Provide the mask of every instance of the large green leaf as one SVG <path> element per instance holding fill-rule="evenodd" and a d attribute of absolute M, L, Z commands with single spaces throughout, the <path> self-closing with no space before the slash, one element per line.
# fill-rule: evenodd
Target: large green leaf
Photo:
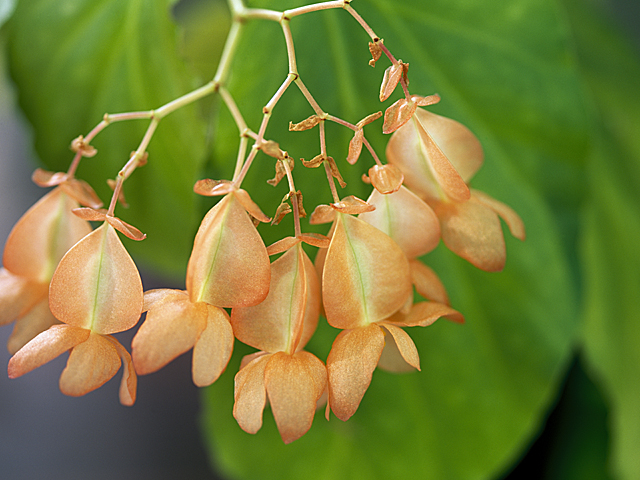
<path fill-rule="evenodd" d="M 177 52 L 175 28 L 171 20 L 170 0 L 80 0 L 62 3 L 57 0 L 31 0 L 19 2 L 8 28 L 11 74 L 18 87 L 20 105 L 34 128 L 37 153 L 50 169 L 67 170 L 72 157 L 68 144 L 77 136 L 87 133 L 100 122 L 104 114 L 154 109 L 195 88 Z M 125 183 L 125 193 L 131 206 L 130 210 L 118 209 L 116 213 L 149 235 L 141 244 L 127 243 L 134 257 L 162 269 L 177 272 L 184 271 L 198 219 L 195 194 L 191 191 L 204 158 L 204 126 L 193 106 L 178 111 L 162 121 L 149 147 L 149 164 Z M 89 180 L 106 203 L 111 193 L 104 180 L 114 178 L 140 143 L 148 122 L 139 120 L 110 126 L 92 142 L 99 152 L 95 158 L 84 160 L 78 172 L 79 177 Z"/>
<path fill-rule="evenodd" d="M 615 25 L 603 21 L 603 13 L 588 2 L 565 0 L 576 34 L 580 62 L 599 116 L 593 127 L 594 147 L 588 161 L 588 181 L 589 191 L 584 211 L 584 230 L 581 246 L 581 256 L 584 268 L 585 303 L 584 345 L 587 363 L 604 392 L 611 409 L 610 425 L 612 439 L 611 466 L 618 479 L 640 479 L 640 457 L 637 452 L 640 441 L 640 329 L 639 317 L 640 265 L 637 243 L 640 233 L 640 96 L 640 56 L 627 42 Z"/>
<path fill-rule="evenodd" d="M 573 184 L 586 155 L 588 123 L 564 17 L 554 1 L 473 2 L 448 0 L 400 2 L 373 0 L 352 2 L 396 56 L 410 63 L 411 91 L 420 94 L 440 93 L 443 101 L 432 110 L 465 122 L 483 141 L 487 160 L 472 185 L 513 206 L 522 216 L 529 232 L 525 244 L 508 238 L 508 262 L 503 273 L 491 274 L 479 271 L 441 247 L 424 259 L 441 275 L 451 294 L 453 306 L 465 314 L 468 323 L 462 327 L 441 321 L 427 329 L 410 329 L 421 355 L 423 371 L 400 376 L 377 372 L 358 412 L 345 424 L 334 418 L 328 423 L 319 415 L 308 434 L 289 446 L 282 445 L 269 411 L 265 412 L 265 426 L 255 437 L 242 432 L 232 419 L 232 376 L 238 366 L 238 356 L 222 379 L 206 391 L 205 427 L 214 460 L 232 478 L 488 478 L 508 468 L 537 431 L 570 355 L 576 333 L 577 317 L 573 247 L 577 224 L 564 221 L 580 198 L 580 184 Z M 353 122 L 390 104 L 396 97 L 381 106 L 376 97 L 385 63 L 368 68 L 367 37 L 344 11 L 327 11 L 291 20 L 301 76 L 324 110 Z M 245 24 L 229 87 L 251 128 L 257 130 L 262 116 L 261 109 L 288 73 L 282 33 L 276 24 L 255 20 Z M 276 107 L 266 137 L 276 140 L 294 157 L 313 158 L 319 151 L 317 132 L 288 133 L 288 121 L 299 121 L 313 113 L 293 87 Z M 328 132 L 329 154 L 336 158 L 348 183 L 347 192 L 366 197 L 368 188 L 358 180 L 371 161 L 366 153 L 354 168 L 345 164 L 349 132 L 331 127 Z M 273 175 L 273 161 L 261 155 L 244 184 L 267 213 L 273 213 L 286 189 L 267 186 L 264 182 Z M 293 175 L 305 195 L 306 210 L 331 200 L 321 171 L 304 170 L 299 163 Z M 219 178 L 230 178 L 237 144 L 217 141 L 211 173 Z M 325 359 L 337 331 L 322 324 L 309 348 Z M 237 138 L 237 128 L 223 109 L 216 124 L 217 138 Z M 381 154 L 386 140 L 378 122 L 366 128 L 368 137 Z M 284 222 L 280 228 L 260 228 L 267 241 L 291 234 L 291 225 Z M 255 2 L 251 5 L 278 9 L 301 5 L 297 2 Z"/>

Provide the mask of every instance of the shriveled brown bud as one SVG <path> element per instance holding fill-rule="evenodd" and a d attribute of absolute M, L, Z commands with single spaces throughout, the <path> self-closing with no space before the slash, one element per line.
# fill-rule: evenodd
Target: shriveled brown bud
<path fill-rule="evenodd" d="M 292 211 L 290 205 L 284 200 L 278 207 L 272 220 L 270 225 L 278 225 L 285 216 Z"/>
<path fill-rule="evenodd" d="M 305 167 L 310 168 L 316 168 L 320 166 L 326 158 L 321 154 L 308 161 L 301 159 L 302 162 Z"/>
<path fill-rule="evenodd" d="M 281 150 L 277 142 L 271 140 L 263 141 L 260 146 L 260 150 L 262 150 L 266 154 L 272 157 L 276 158 L 280 160 L 284 159 L 286 157 L 286 153 Z"/>
<path fill-rule="evenodd" d="M 376 120 L 382 116 L 382 112 L 378 111 L 365 117 L 365 118 L 359 121 L 356 125 L 356 127 L 360 129 Z"/>
<path fill-rule="evenodd" d="M 293 124 L 291 121 L 289 124 L 289 131 L 302 131 L 310 129 L 314 127 L 324 120 L 317 115 L 313 115 L 299 123 Z"/>
<path fill-rule="evenodd" d="M 341 175 L 335 162 L 333 158 L 328 156 L 327 160 L 329 164 L 331 173 L 334 178 L 336 178 L 341 187 L 344 188 L 346 187 L 346 183 Z"/>
<path fill-rule="evenodd" d="M 277 186 L 282 179 L 286 176 L 286 170 L 282 162 L 286 162 L 290 170 L 293 170 L 294 166 L 294 159 L 288 156 L 280 161 L 276 162 L 275 167 L 275 176 L 273 179 L 267 180 L 267 184 L 268 183 L 273 186 Z"/>
<path fill-rule="evenodd" d="M 70 147 L 73 152 L 80 153 L 84 157 L 92 157 L 96 155 L 97 151 L 95 148 L 84 141 L 84 136 L 80 135 L 73 140 Z"/>
<path fill-rule="evenodd" d="M 382 54 L 382 49 L 380 45 L 383 41 L 382 39 L 378 39 L 374 42 L 369 42 L 369 50 L 373 58 L 369 62 L 369 66 L 375 67 L 376 62 L 379 60 Z"/>

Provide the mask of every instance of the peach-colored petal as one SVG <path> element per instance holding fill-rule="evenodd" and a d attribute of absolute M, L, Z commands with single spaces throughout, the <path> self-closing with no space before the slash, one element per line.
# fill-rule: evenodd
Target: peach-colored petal
<path fill-rule="evenodd" d="M 248 433 L 254 434 L 262 427 L 262 415 L 266 402 L 265 373 L 265 368 L 271 355 L 261 355 L 241 369 L 235 376 L 234 399 L 233 415 L 242 429 Z"/>
<path fill-rule="evenodd" d="M 417 105 L 414 101 L 409 101 L 405 98 L 402 98 L 386 109 L 384 117 L 383 129 L 383 133 L 387 134 L 395 132 L 409 121 L 416 110 Z"/>
<path fill-rule="evenodd" d="M 141 280 L 137 268 L 121 242 L 114 228 L 107 223 L 103 224 L 75 245 L 61 260 L 51 281 L 49 297 L 51 310 L 55 317 L 67 324 L 90 329 L 96 333 L 107 334 L 123 331 L 133 327 L 139 320 L 143 306 L 143 292 Z"/>
<path fill-rule="evenodd" d="M 434 179 L 440 190 L 449 198 L 455 201 L 467 201 L 470 197 L 470 192 L 464 180 L 460 175 L 447 157 L 428 131 L 420 121 L 421 115 L 415 115 L 413 124 L 418 134 L 420 141 L 421 153 L 426 159 Z M 429 113 L 424 110 L 419 111 Z"/>
<path fill-rule="evenodd" d="M 72 211 L 73 214 L 79 218 L 86 221 L 105 221 L 108 210 L 104 209 L 95 209 L 87 207 L 82 207 L 80 208 L 74 208 Z"/>
<path fill-rule="evenodd" d="M 39 186 L 44 187 L 49 187 L 56 186 L 63 182 L 67 179 L 67 174 L 64 172 L 55 172 L 47 171 L 41 168 L 37 168 L 33 173 L 31 178 L 34 183 Z"/>
<path fill-rule="evenodd" d="M 85 341 L 89 338 L 90 330 L 65 325 L 54 325 L 47 330 L 39 334 L 22 348 L 10 359 L 8 367 L 8 376 L 11 378 L 16 378 L 52 360 L 72 348 Z"/>
<path fill-rule="evenodd" d="M 120 368 L 121 361 L 114 344 L 101 335 L 91 332 L 87 340 L 77 345 L 71 350 L 67 364 L 60 377 L 60 391 L 66 395 L 73 396 L 82 396 L 100 387 L 114 376 Z"/>
<path fill-rule="evenodd" d="M 439 103 L 441 99 L 438 94 L 434 94 L 427 96 L 411 96 L 412 99 L 418 106 L 423 107 L 428 106 Z"/>
<path fill-rule="evenodd" d="M 128 351 L 114 338 L 110 336 L 104 336 L 104 338 L 112 343 L 121 359 L 124 371 L 119 390 L 119 396 L 121 404 L 127 406 L 131 406 L 135 403 L 137 391 L 137 376 L 132 359 Z"/>
<path fill-rule="evenodd" d="M 315 356 L 307 352 L 299 352 L 293 355 L 280 352 L 271 356 L 267 363 L 265 370 L 265 386 L 276 423 L 280 434 L 285 444 L 289 444 L 303 435 L 310 429 L 314 416 L 317 402 L 326 388 L 326 369 L 324 364 Z"/>
<path fill-rule="evenodd" d="M 186 291 L 171 289 L 152 289 L 154 290 L 144 291 L 144 302 L 143 311 L 145 312 L 152 308 L 155 304 L 161 301 L 169 295 L 182 295 L 188 298 L 188 294 Z"/>
<path fill-rule="evenodd" d="M 382 322 L 380 325 L 386 329 L 390 333 L 399 352 L 406 363 L 418 370 L 420 370 L 420 361 L 418 352 L 414 342 L 406 332 L 400 328 L 388 322 Z"/>
<path fill-rule="evenodd" d="M 309 245 L 320 248 L 328 248 L 330 243 L 330 239 L 326 236 L 321 234 L 315 233 L 301 233 L 297 238 L 303 242 Z"/>
<path fill-rule="evenodd" d="M 257 204 L 255 204 L 248 193 L 244 189 L 239 189 L 233 193 L 234 195 L 240 203 L 251 216 L 257 219 L 262 222 L 267 223 L 271 221 L 271 219 L 261 211 Z"/>
<path fill-rule="evenodd" d="M 390 164 L 384 165 L 375 165 L 368 170 L 369 178 L 371 183 L 378 192 L 385 194 L 389 194 L 399 190 L 404 180 L 404 176 L 398 168 Z"/>
<path fill-rule="evenodd" d="M 59 185 L 65 193 L 74 199 L 80 204 L 87 207 L 95 208 L 96 209 L 104 205 L 91 186 L 85 181 L 73 178 L 74 179 L 69 179 Z"/>
<path fill-rule="evenodd" d="M 434 114 L 424 109 L 419 109 L 415 112 L 417 118 L 462 178 L 465 183 L 469 182 L 482 165 L 484 158 L 482 146 L 477 138 L 466 126 L 452 119 Z"/>
<path fill-rule="evenodd" d="M 4 325 L 13 321 L 31 309 L 37 303 L 47 296 L 48 290 L 48 285 L 42 283 L 30 281 L 26 278 L 19 276 L 13 274 L 4 268 L 0 268 L 0 325 Z"/>
<path fill-rule="evenodd" d="M 273 353 L 283 351 L 290 353 L 295 352 L 301 337 L 307 308 L 309 281 L 307 277 L 311 273 L 315 279 L 315 271 L 299 243 L 289 250 L 271 264 L 271 280 L 268 297 L 256 306 L 240 308 L 233 308 L 231 316 L 231 322 L 236 338 L 245 343 L 261 350 Z M 316 320 L 319 314 L 319 304 L 315 304 L 315 313 Z M 317 279 L 315 283 L 316 289 L 318 284 Z"/>
<path fill-rule="evenodd" d="M 327 368 L 329 388 L 329 406 L 339 419 L 346 421 L 355 413 L 371 381 L 373 372 L 377 364 L 384 347 L 384 334 L 381 328 L 376 323 L 366 327 L 343 331 L 336 338 L 327 359 Z"/>
<path fill-rule="evenodd" d="M 498 216 L 491 208 L 475 201 L 471 200 L 463 203 L 439 203 L 434 207 L 440 221 L 443 242 L 450 250 L 479 268 L 486 271 L 499 271 L 503 269 L 506 261 L 506 249 L 502 230 Z"/>
<path fill-rule="evenodd" d="M 422 197 L 438 200 L 446 196 L 457 201 L 467 200 L 470 195 L 466 184 L 481 165 L 484 158 L 482 148 L 478 140 L 468 129 L 458 122 L 436 115 L 419 108 L 415 113 L 413 120 L 394 133 L 387 146 L 386 152 L 388 160 L 402 170 L 405 175 L 405 184 Z"/>
<path fill-rule="evenodd" d="M 236 190 L 235 184 L 228 180 L 223 180 L 203 179 L 196 182 L 194 186 L 194 192 L 200 195 L 207 196 L 212 196 L 225 195 Z"/>
<path fill-rule="evenodd" d="M 136 371 L 141 375 L 152 373 L 158 370 L 180 355 L 193 347 L 198 337 L 206 327 L 207 307 L 204 303 L 194 304 L 190 302 L 187 296 L 178 292 L 172 295 L 168 294 L 161 300 L 156 302 L 147 312 L 146 319 L 137 332 L 132 342 L 132 355 Z"/>
<path fill-rule="evenodd" d="M 231 192 L 207 213 L 197 233 L 188 266 L 186 284 L 192 302 L 204 302 L 221 307 L 251 306 L 260 303 L 268 294 L 270 275 L 269 257 L 261 238 L 242 205 Z"/>
<path fill-rule="evenodd" d="M 15 275 L 19 275 L 43 283 L 48 283 L 58 263 L 65 253 L 79 240 L 92 231 L 89 223 L 78 218 L 70 212 L 78 206 L 77 202 L 64 193 L 60 188 L 55 188 L 29 209 L 15 225 L 6 242 L 3 259 L 4 267 Z"/>
<path fill-rule="evenodd" d="M 309 220 L 310 224 L 314 225 L 332 222 L 335 220 L 336 210 L 330 206 L 322 204 L 317 206 L 312 213 Z"/>
<path fill-rule="evenodd" d="M 443 304 L 450 305 L 448 295 L 444 286 L 435 272 L 429 267 L 419 260 L 415 259 L 410 261 L 411 278 L 417 292 L 423 297 L 428 300 L 432 300 Z"/>
<path fill-rule="evenodd" d="M 525 227 L 523 222 L 519 215 L 515 211 L 505 204 L 494 199 L 485 193 L 477 190 L 472 189 L 471 192 L 472 198 L 482 204 L 490 208 L 505 221 L 512 235 L 522 241 L 524 241 L 526 237 Z"/>
<path fill-rule="evenodd" d="M 415 371 L 415 368 L 407 363 L 400 352 L 398 347 L 392 335 L 385 334 L 385 344 L 380 358 L 376 367 L 392 373 L 403 373 Z"/>
<path fill-rule="evenodd" d="M 206 305 L 207 309 L 206 326 L 197 339 L 194 347 L 192 365 L 192 377 L 195 385 L 201 387 L 211 385 L 221 374 L 225 370 L 233 352 L 234 337 L 228 314 L 224 309 L 210 305 Z"/>
<path fill-rule="evenodd" d="M 269 256 L 281 253 L 289 249 L 301 241 L 301 239 L 294 237 L 289 236 L 275 242 L 267 247 L 267 252 Z"/>
<path fill-rule="evenodd" d="M 140 230 L 116 217 L 106 215 L 106 221 L 114 228 L 124 235 L 133 240 L 140 241 L 146 239 L 146 234 L 143 234 Z"/>
<path fill-rule="evenodd" d="M 437 217 L 429 205 L 408 189 L 402 186 L 399 190 L 393 193 L 384 195 L 377 190 L 373 191 L 367 202 L 375 206 L 376 210 L 372 212 L 361 214 L 359 218 L 379 229 L 391 237 L 400 247 L 409 259 L 415 258 L 431 251 L 437 247 L 440 239 L 440 225 Z"/>
<path fill-rule="evenodd" d="M 313 335 L 317 326 L 321 309 L 321 289 L 320 280 L 315 267 L 306 254 L 301 248 L 303 255 L 303 266 L 305 274 L 305 279 L 307 283 L 306 292 L 306 305 L 301 334 L 296 347 L 297 352 L 302 350 L 306 345 Z"/>
<path fill-rule="evenodd" d="M 435 302 L 419 302 L 414 304 L 410 312 L 406 315 L 393 315 L 385 321 L 385 325 L 394 325 L 402 327 L 427 326 L 431 325 L 440 318 L 445 318 L 455 323 L 464 323 L 464 317 L 457 311 L 446 305 Z"/>
<path fill-rule="evenodd" d="M 40 333 L 46 330 L 53 325 L 59 323 L 51 313 L 49 307 L 48 295 L 44 295 L 40 301 L 17 319 L 12 333 L 7 343 L 7 348 L 10 354 L 14 354 L 27 343 L 34 338 Z"/>
<path fill-rule="evenodd" d="M 329 323 L 336 328 L 353 328 L 363 326 L 383 320 L 401 308 L 411 290 L 409 265 L 405 255 L 398 245 L 388 236 L 376 228 L 357 218 L 342 214 L 338 214 L 330 246 L 327 252 L 322 273 L 322 290 L 324 310 Z"/>

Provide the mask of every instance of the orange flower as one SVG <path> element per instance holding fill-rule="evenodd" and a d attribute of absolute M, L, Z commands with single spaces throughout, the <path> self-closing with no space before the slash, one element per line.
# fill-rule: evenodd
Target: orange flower
<path fill-rule="evenodd" d="M 326 388 L 326 370 L 324 365 L 316 356 L 302 350 L 316 328 L 320 306 L 320 286 L 314 267 L 298 242 L 273 263 L 269 295 L 257 306 L 233 308 L 231 318 L 235 335 L 241 341 L 262 351 L 243 358 L 243 365 L 235 378 L 235 401 L 233 413 L 241 428 L 249 433 L 255 433 L 262 427 L 262 413 L 268 397 L 282 440 L 288 444 L 305 434 L 311 426 L 317 403 Z"/>
<path fill-rule="evenodd" d="M 48 193 L 27 211 L 15 225 L 6 242 L 3 258 L 4 267 L 0 269 L 0 325 L 16 320 L 16 324 L 7 345 L 9 352 L 13 354 L 38 334 L 57 322 L 49 310 L 48 293 L 50 280 L 58 263 L 65 253 L 78 241 L 91 232 L 91 225 L 70 213 L 80 203 L 86 205 L 99 206 L 100 202 L 87 184 L 75 179 L 67 179 L 66 174 L 55 174 L 37 170 L 34 174 L 34 180 L 41 186 L 60 185 Z"/>
<path fill-rule="evenodd" d="M 447 247 L 479 268 L 488 271 L 499 271 L 505 266 L 506 252 L 499 216 L 505 221 L 516 238 L 525 240 L 524 226 L 521 219 L 511 208 L 481 192 L 470 190 L 467 184 L 483 163 L 484 155 L 479 141 L 465 126 L 453 120 L 439 116 L 422 109 L 417 109 L 408 121 L 393 134 L 387 146 L 387 159 L 404 173 L 406 185 L 431 205 L 440 221 L 442 238 Z"/>
<path fill-rule="evenodd" d="M 136 324 L 142 312 L 143 297 L 141 280 L 135 265 L 122 244 L 113 226 L 107 221 L 81 240 L 65 254 L 52 277 L 49 297 L 51 313 L 66 325 L 55 325 L 38 335 L 15 354 L 9 362 L 8 370 L 10 378 L 16 378 L 51 360 L 71 348 L 69 359 L 60 379 L 60 388 L 64 394 L 75 396 L 83 395 L 99 387 L 114 376 L 122 361 L 125 371 L 120 390 L 120 401 L 125 405 L 131 405 L 135 402 L 137 378 L 129 354 L 111 334 L 127 330 Z"/>
<path fill-rule="evenodd" d="M 246 191 L 231 189 L 222 200 L 211 209 L 204 218 L 197 233 L 187 270 L 186 291 L 164 289 L 147 292 L 145 298 L 146 319 L 132 341 L 132 354 L 138 374 L 148 374 L 158 370 L 181 354 L 193 348 L 192 375 L 194 383 L 198 386 L 207 386 L 214 382 L 225 369 L 232 354 L 234 338 L 228 315 L 222 307 L 233 307 L 254 305 L 264 300 L 268 293 L 270 277 L 270 266 L 266 248 L 247 212 L 257 215 L 262 213 L 252 201 Z M 212 182 L 216 190 L 229 184 Z"/>

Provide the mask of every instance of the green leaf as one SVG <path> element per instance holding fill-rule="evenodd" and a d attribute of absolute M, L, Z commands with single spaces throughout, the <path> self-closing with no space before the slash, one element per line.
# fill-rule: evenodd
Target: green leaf
<path fill-rule="evenodd" d="M 610 423 L 612 443 L 610 466 L 618 479 L 640 479 L 640 457 L 637 452 L 640 441 L 640 327 L 638 320 L 638 293 L 640 289 L 640 258 L 636 241 L 640 236 L 640 139 L 637 134 L 640 129 L 640 56 L 620 34 L 619 28 L 603 20 L 607 16 L 588 2 L 565 0 L 575 30 L 580 61 L 594 106 L 599 116 L 593 126 L 593 149 L 588 161 L 588 192 L 583 215 L 584 229 L 580 252 L 584 270 L 584 351 L 588 367 L 607 399 L 611 410 Z"/>
<path fill-rule="evenodd" d="M 157 108 L 194 88 L 187 71 L 177 53 L 175 29 L 171 19 L 170 1 L 144 0 L 80 0 L 63 4 L 56 0 L 32 0 L 19 2 L 12 18 L 7 24 L 11 74 L 18 87 L 20 105 L 34 128 L 37 153 L 50 169 L 65 171 L 73 158 L 69 148 L 71 140 L 81 134 L 85 135 L 102 120 L 103 114 L 149 110 Z M 149 235 L 140 245 L 128 242 L 127 247 L 135 258 L 166 271 L 184 272 L 199 217 L 193 187 L 204 158 L 204 123 L 192 105 L 172 114 L 162 121 L 149 146 L 149 163 L 126 182 L 124 188 L 130 210 L 118 208 L 116 214 Z M 106 204 L 112 195 L 104 180 L 115 177 L 143 138 L 148 121 L 138 120 L 111 125 L 92 142 L 99 152 L 96 157 L 82 160 L 77 176 L 90 181 Z"/>
<path fill-rule="evenodd" d="M 585 161 L 589 120 L 564 19 L 555 1 L 471 2 L 450 0 L 401 2 L 373 1 L 352 3 L 396 56 L 409 63 L 410 91 L 416 94 L 440 93 L 443 101 L 432 110 L 463 122 L 477 134 L 485 147 L 487 161 L 471 185 L 514 207 L 527 224 L 528 238 L 523 244 L 507 236 L 508 261 L 505 271 L 494 275 L 477 270 L 442 247 L 425 258 L 447 285 L 453 306 L 464 314 L 468 323 L 462 327 L 441 321 L 426 329 L 408 329 L 421 355 L 422 371 L 398 376 L 378 371 L 357 413 L 347 422 L 325 421 L 320 413 L 309 433 L 289 446 L 282 445 L 268 408 L 265 413 L 265 426 L 253 437 L 241 431 L 232 418 L 232 375 L 238 370 L 237 356 L 226 375 L 205 393 L 205 430 L 215 462 L 232 478 L 363 478 L 431 478 L 464 479 L 489 478 L 506 470 L 537 431 L 572 352 L 577 330 L 575 254 L 576 221 L 564 222 L 581 199 L 581 188 L 573 183 Z M 400 96 L 400 88 L 384 105 L 378 102 L 379 82 L 388 63 L 383 58 L 373 70 L 369 66 L 368 37 L 345 11 L 326 11 L 294 18 L 291 22 L 301 78 L 324 110 L 353 123 L 373 112 L 386 108 Z M 287 75 L 286 53 L 280 28 L 273 22 L 250 20 L 243 27 L 243 39 L 237 53 L 229 88 L 250 127 L 256 132 L 263 117 L 260 107 L 266 104 Z M 289 121 L 298 122 L 313 113 L 296 88 L 290 88 L 275 109 L 266 133 L 294 158 L 311 158 L 319 153 L 318 131 L 286 132 Z M 354 167 L 344 162 L 352 132 L 327 124 L 329 155 L 335 157 L 348 185 L 345 191 L 366 198 L 370 188 L 360 182 L 360 176 L 373 162 L 365 152 Z M 287 188 L 281 185 L 275 190 L 264 182 L 273 176 L 273 160 L 260 154 L 243 185 L 265 212 L 273 214 Z M 305 169 L 296 161 L 295 182 L 305 195 L 305 209 L 332 201 L 321 170 Z M 211 172 L 218 178 L 231 178 L 237 143 L 216 142 Z M 337 331 L 323 324 L 308 347 L 324 360 Z M 218 138 L 232 138 L 239 135 L 229 113 L 222 109 L 216 126 Z M 381 121 L 365 127 L 365 134 L 381 156 L 388 137 L 381 135 Z M 291 223 L 282 222 L 278 228 L 260 227 L 267 242 L 291 234 Z M 253 2 L 252 6 L 281 9 L 301 5 L 297 2 Z"/>

